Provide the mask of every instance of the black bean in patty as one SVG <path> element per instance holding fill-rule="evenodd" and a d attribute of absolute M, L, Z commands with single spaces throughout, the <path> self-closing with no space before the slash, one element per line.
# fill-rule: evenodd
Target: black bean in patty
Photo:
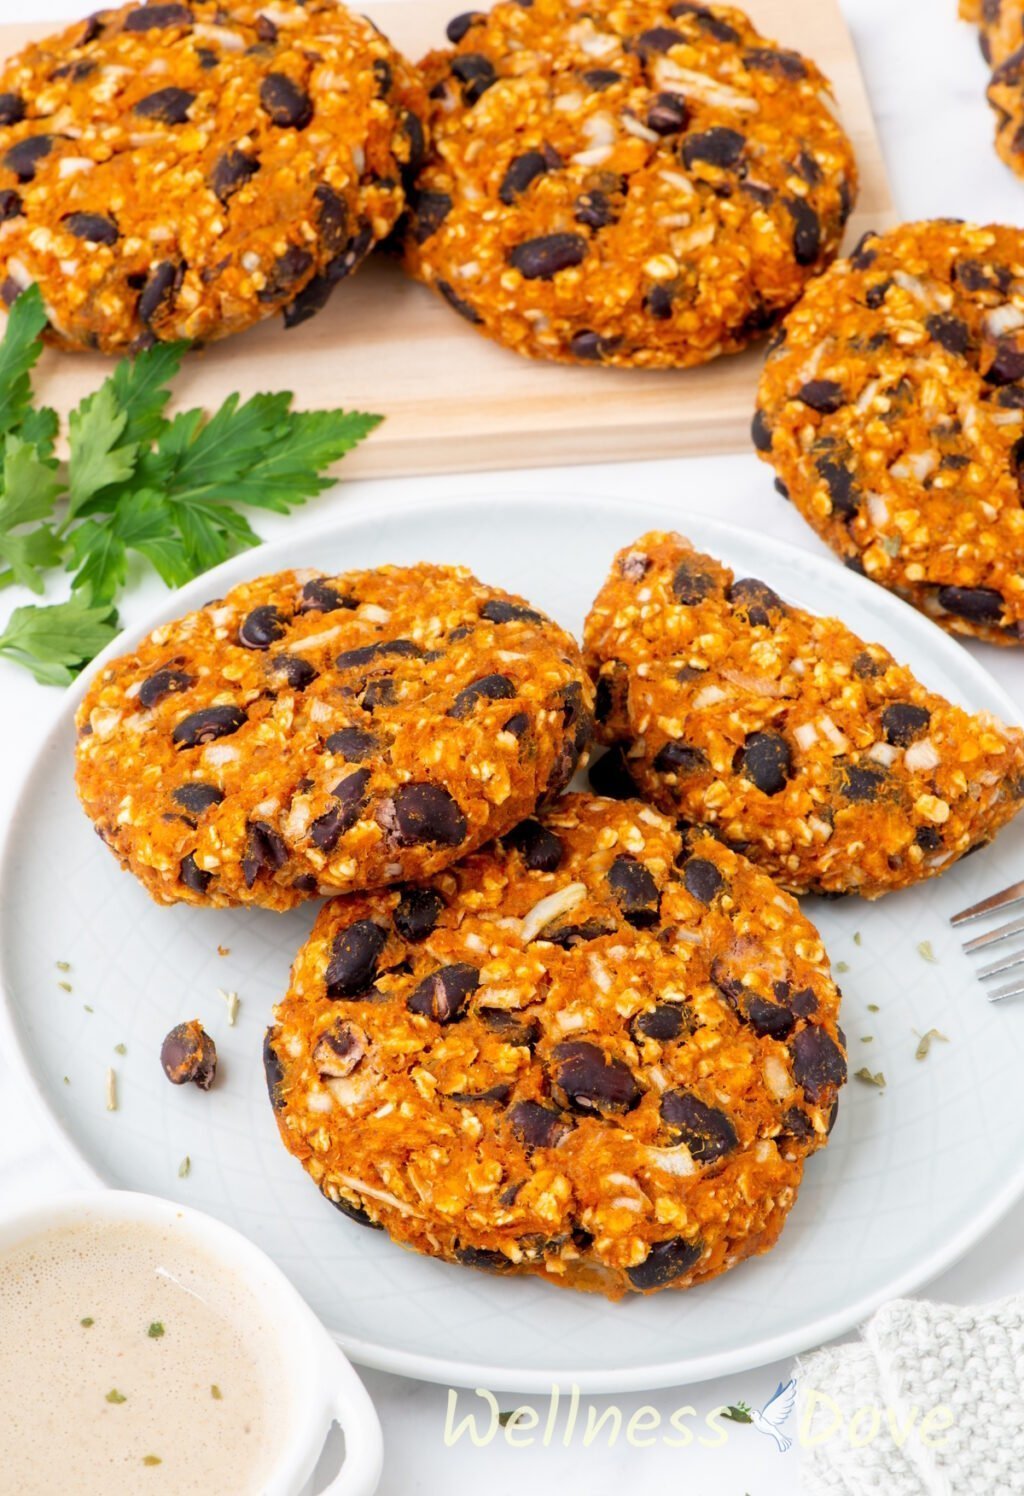
<path fill-rule="evenodd" d="M 332 999 L 354 998 L 368 992 L 376 978 L 379 959 L 388 938 L 388 931 L 370 919 L 362 919 L 335 936 L 330 959 L 325 975 L 327 996 Z"/>
<path fill-rule="evenodd" d="M 509 263 L 522 274 L 525 279 L 550 279 L 561 271 L 579 265 L 585 257 L 588 243 L 584 237 L 568 231 L 535 238 L 514 246 L 508 253 Z"/>
<path fill-rule="evenodd" d="M 313 103 L 304 90 L 285 73 L 268 73 L 261 82 L 259 93 L 261 105 L 270 117 L 273 124 L 281 128 L 304 129 L 313 118 Z"/>
<path fill-rule="evenodd" d="M 607 876 L 609 886 L 626 920 L 637 928 L 649 927 L 657 922 L 660 906 L 660 892 L 653 876 L 647 867 L 628 854 L 621 854 L 614 859 Z"/>

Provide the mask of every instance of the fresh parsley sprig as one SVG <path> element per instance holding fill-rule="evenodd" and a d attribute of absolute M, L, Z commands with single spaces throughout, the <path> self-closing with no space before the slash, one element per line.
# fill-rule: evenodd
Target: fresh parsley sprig
<path fill-rule="evenodd" d="M 257 394 L 243 402 L 233 393 L 212 416 L 197 408 L 166 417 L 170 387 L 188 345 L 163 343 L 117 364 L 110 376 L 69 414 L 66 463 L 54 455 L 60 423 L 54 410 L 34 405 L 30 374 L 41 351 L 46 316 L 40 292 L 33 285 L 14 301 L 0 348 L 0 589 L 17 583 L 41 595 L 49 572 L 61 567 L 72 574 L 70 598 L 63 603 L 17 607 L 0 635 L 0 655 L 28 668 L 44 684 L 66 684 L 117 632 L 116 598 L 127 580 L 130 555 L 140 557 L 174 588 L 260 540 L 241 507 L 285 512 L 332 485 L 327 470 L 378 426 L 381 416 L 343 410 L 293 411 L 291 392 Z"/>

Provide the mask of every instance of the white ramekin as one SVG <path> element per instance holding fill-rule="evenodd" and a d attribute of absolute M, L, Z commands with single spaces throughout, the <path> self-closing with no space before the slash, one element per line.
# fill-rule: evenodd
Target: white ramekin
<path fill-rule="evenodd" d="M 278 1331 L 277 1360 L 281 1378 L 289 1386 L 292 1421 L 274 1468 L 266 1473 L 259 1496 L 311 1496 L 313 1474 L 332 1424 L 337 1422 L 345 1437 L 345 1458 L 341 1471 L 320 1496 L 372 1496 L 379 1482 L 382 1459 L 381 1428 L 373 1404 L 347 1359 L 287 1279 L 265 1254 L 239 1233 L 201 1212 L 147 1194 L 109 1190 L 62 1195 L 44 1204 L 37 1204 L 0 1220 L 0 1253 L 42 1232 L 84 1223 L 141 1223 L 179 1234 L 238 1279 L 255 1295 L 273 1331 Z"/>

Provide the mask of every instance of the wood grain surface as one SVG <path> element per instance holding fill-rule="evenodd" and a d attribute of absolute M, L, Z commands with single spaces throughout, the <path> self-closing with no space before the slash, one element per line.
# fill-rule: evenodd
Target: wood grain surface
<path fill-rule="evenodd" d="M 763 352 L 758 348 L 688 371 L 649 372 L 566 367 L 533 362 L 489 343 L 424 288 L 406 278 L 397 264 L 380 254 L 337 291 L 326 309 L 312 320 L 286 333 L 279 318 L 189 356 L 175 388 L 175 406 L 216 406 L 230 391 L 292 389 L 299 407 L 341 406 L 381 412 L 387 419 L 368 441 L 344 462 L 346 476 L 382 476 L 747 450 L 754 392 Z M 763 33 L 812 57 L 832 80 L 846 129 L 853 140 L 861 173 L 861 196 L 848 228 L 848 242 L 894 218 L 884 163 L 855 50 L 837 0 L 747 0 L 745 8 Z M 413 59 L 444 42 L 444 24 L 460 7 L 456 0 L 381 0 L 360 7 Z M 64 413 L 110 371 L 102 356 L 46 351 L 36 374 L 37 393 Z M 5 56 L 56 27 L 37 22 L 0 27 L 0 55 Z"/>

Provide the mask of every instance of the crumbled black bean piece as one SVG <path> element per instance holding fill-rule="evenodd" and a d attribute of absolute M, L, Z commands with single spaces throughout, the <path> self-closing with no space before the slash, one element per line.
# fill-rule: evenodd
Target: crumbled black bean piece
<path fill-rule="evenodd" d="M 703 1244 L 698 1241 L 691 1242 L 681 1237 L 674 1237 L 654 1244 L 643 1262 L 626 1270 L 632 1286 L 639 1291 L 661 1288 L 685 1275 L 696 1265 L 703 1253 Z"/>
<path fill-rule="evenodd" d="M 281 1110 L 286 1102 L 282 1092 L 284 1070 L 272 1042 L 273 1030 L 268 1028 L 264 1035 L 262 1050 L 264 1073 L 269 1099 L 274 1110 Z"/>
<path fill-rule="evenodd" d="M 410 888 L 404 890 L 394 912 L 394 921 L 396 929 L 403 939 L 411 944 L 421 943 L 433 932 L 445 907 L 445 902 L 442 896 L 431 888 Z"/>
<path fill-rule="evenodd" d="M 38 134 L 23 138 L 10 147 L 4 157 L 4 163 L 17 177 L 22 184 L 33 180 L 38 163 L 51 151 L 55 138 L 48 134 Z"/>
<path fill-rule="evenodd" d="M 627 922 L 638 928 L 649 927 L 657 922 L 660 906 L 660 892 L 653 876 L 647 867 L 629 854 L 621 854 L 615 858 L 607 874 L 609 887 Z"/>
<path fill-rule="evenodd" d="M 141 706 L 150 710 L 170 695 L 181 693 L 195 684 L 195 677 L 182 670 L 165 666 L 146 679 L 139 688 L 138 699 Z"/>
<path fill-rule="evenodd" d="M 216 1078 L 217 1054 L 215 1043 L 197 1020 L 174 1026 L 163 1039 L 160 1058 L 165 1075 L 175 1086 L 194 1082 L 201 1090 L 208 1091 Z"/>
<path fill-rule="evenodd" d="M 200 868 L 197 864 L 193 853 L 189 853 L 181 861 L 179 867 L 179 877 L 183 885 L 193 891 L 202 894 L 206 892 L 213 878 L 213 874 Z"/>
<path fill-rule="evenodd" d="M 455 16 L 446 26 L 446 36 L 453 45 L 457 45 L 465 36 L 472 26 L 478 23 L 486 18 L 484 13 L 477 11 L 468 11 Z"/>
<path fill-rule="evenodd" d="M 569 348 L 573 356 L 582 360 L 599 362 L 613 353 L 621 347 L 623 339 L 619 336 L 611 335 L 603 335 L 591 330 L 581 330 L 574 333 L 570 340 Z"/>
<path fill-rule="evenodd" d="M 695 133 L 686 137 L 682 147 L 682 162 L 688 169 L 701 162 L 727 170 L 737 165 L 743 153 L 746 143 L 745 137 L 735 130 L 725 127 L 713 127 L 705 131 Z"/>
<path fill-rule="evenodd" d="M 586 71 L 582 74 L 583 80 L 590 88 L 597 92 L 602 92 L 622 80 L 622 74 L 614 69 L 604 68 L 594 68 Z"/>
<path fill-rule="evenodd" d="M 564 854 L 564 845 L 561 839 L 552 831 L 533 818 L 528 818 L 504 835 L 503 841 L 518 851 L 526 868 L 531 871 L 552 872 L 558 868 Z"/>
<path fill-rule="evenodd" d="M 476 1017 L 494 1034 L 503 1042 L 513 1046 L 534 1049 L 541 1036 L 541 1028 L 539 1020 L 532 1018 L 524 1018 L 518 1014 L 504 1009 L 481 1007 L 476 1010 Z"/>
<path fill-rule="evenodd" d="M 412 782 L 400 785 L 378 811 L 378 818 L 387 831 L 402 845 L 430 843 L 452 846 L 459 845 L 465 838 L 468 830 L 465 816 L 450 792 L 438 785 L 427 782 Z"/>
<path fill-rule="evenodd" d="M 792 758 L 788 743 L 779 733 L 771 731 L 749 733 L 742 749 L 737 753 L 734 768 L 736 772 L 749 779 L 758 790 L 767 795 L 776 795 L 784 789 L 792 769 Z"/>
<path fill-rule="evenodd" d="M 514 203 L 530 186 L 537 178 L 547 174 L 550 165 L 542 152 L 532 149 L 514 158 L 507 169 L 499 189 L 499 199 L 508 206 Z"/>
<path fill-rule="evenodd" d="M 243 877 L 247 888 L 253 887 L 260 872 L 265 869 L 277 872 L 288 860 L 288 849 L 279 833 L 266 821 L 254 821 L 249 823 L 246 849 L 242 861 Z"/>
<path fill-rule="evenodd" d="M 195 93 L 176 87 L 167 87 L 141 98 L 133 107 L 133 113 L 142 118 L 150 119 L 169 125 L 179 125 L 188 122 L 189 111 L 196 98 Z"/>
<path fill-rule="evenodd" d="M 380 745 L 379 739 L 366 730 L 356 727 L 345 727 L 327 736 L 325 746 L 329 752 L 341 755 L 354 762 L 362 761 L 379 751 Z"/>
<path fill-rule="evenodd" d="M 117 226 L 111 218 L 97 213 L 83 212 L 74 212 L 65 216 L 61 221 L 66 230 L 83 241 L 110 246 L 118 242 L 119 234 Z"/>
<path fill-rule="evenodd" d="M 517 694 L 515 686 L 507 676 L 495 673 L 477 679 L 458 692 L 447 714 L 450 717 L 460 720 L 470 717 L 480 702 L 513 699 Z"/>
<path fill-rule="evenodd" d="M 629 1066 L 622 1060 L 607 1056 L 598 1045 L 581 1040 L 559 1043 L 552 1052 L 552 1081 L 564 1094 L 568 1105 L 577 1111 L 585 1113 L 618 1113 L 632 1110 L 639 1102 L 643 1094 Z"/>
<path fill-rule="evenodd" d="M 158 264 L 149 275 L 141 291 L 137 307 L 138 314 L 143 323 L 149 323 L 176 292 L 180 286 L 184 273 L 184 265 L 166 261 Z"/>
<path fill-rule="evenodd" d="M 602 191 L 595 189 L 582 194 L 576 200 L 574 207 L 574 217 L 576 221 L 596 231 L 608 226 L 616 221 L 617 215 L 613 206 L 607 195 Z"/>
<path fill-rule="evenodd" d="M 224 793 L 218 786 L 198 781 L 190 781 L 174 789 L 171 793 L 172 800 L 183 809 L 197 817 L 213 806 L 222 803 L 225 797 Z"/>
<path fill-rule="evenodd" d="M 737 610 L 746 614 L 748 622 L 752 627 L 772 626 L 787 611 L 786 606 L 772 588 L 762 581 L 752 578 L 742 578 L 733 582 L 728 590 L 729 601 Z"/>
<path fill-rule="evenodd" d="M 267 665 L 267 671 L 277 685 L 277 678 L 292 690 L 304 690 L 318 677 L 318 673 L 309 661 L 293 655 L 281 654 L 271 658 Z"/>
<path fill-rule="evenodd" d="M 123 30 L 130 32 L 140 32 L 153 29 L 164 29 L 174 26 L 190 26 L 193 18 L 191 11 L 183 4 L 170 3 L 166 4 L 147 5 L 142 8 L 130 11 L 126 16 L 123 25 Z"/>
<path fill-rule="evenodd" d="M 808 407 L 821 414 L 836 413 L 845 403 L 845 397 L 841 385 L 833 381 L 822 379 L 815 379 L 803 385 L 797 394 L 797 398 Z"/>
<path fill-rule="evenodd" d="M 230 735 L 238 731 L 247 720 L 246 713 L 241 708 L 230 705 L 222 705 L 202 709 L 182 719 L 173 729 L 172 740 L 178 748 L 190 748 L 207 744 L 221 737 Z"/>
<path fill-rule="evenodd" d="M 617 800 L 625 800 L 637 796 L 636 786 L 628 771 L 626 751 L 622 745 L 615 745 L 600 757 L 591 761 L 588 768 L 588 776 L 591 787 L 596 794 Z"/>
<path fill-rule="evenodd" d="M 846 1064 L 841 1050 L 826 1032 L 818 1026 L 808 1026 L 796 1034 L 790 1045 L 794 1080 L 804 1091 L 807 1098 L 813 1102 L 819 1101 L 834 1087 L 842 1086 L 846 1078 Z"/>
<path fill-rule="evenodd" d="M 645 119 L 646 127 L 662 137 L 683 132 L 690 120 L 690 111 L 685 99 L 676 93 L 663 92 L 655 95 L 649 105 Z"/>
<path fill-rule="evenodd" d="M 572 1129 L 573 1123 L 561 1113 L 540 1103 L 528 1099 L 512 1105 L 507 1114 L 508 1121 L 515 1135 L 528 1151 L 538 1148 L 555 1148 L 562 1142 Z"/>
<path fill-rule="evenodd" d="M 631 1035 L 636 1043 L 640 1044 L 644 1039 L 651 1039 L 661 1043 L 667 1043 L 677 1038 L 690 1027 L 689 1020 L 691 1016 L 681 1003 L 661 1003 L 646 1012 L 639 1014 L 633 1019 L 630 1027 Z"/>
<path fill-rule="evenodd" d="M 690 1091 L 681 1088 L 665 1091 L 660 1100 L 660 1116 L 672 1131 L 675 1141 L 685 1143 L 694 1159 L 701 1163 L 710 1163 L 725 1156 L 738 1146 L 738 1138 L 732 1122 L 724 1112 L 703 1102 Z"/>
<path fill-rule="evenodd" d="M 421 982 L 407 999 L 407 1007 L 411 1012 L 428 1017 L 441 1024 L 447 1024 L 460 1016 L 470 996 L 479 986 L 479 970 L 464 962 L 441 967 Z"/>
<path fill-rule="evenodd" d="M 675 291 L 672 284 L 664 282 L 657 282 L 651 286 L 644 296 L 644 309 L 656 320 L 662 321 L 668 320 L 672 317 L 675 300 Z"/>
<path fill-rule="evenodd" d="M 360 769 L 348 775 L 336 785 L 332 792 L 338 803 L 314 821 L 310 827 L 310 837 L 315 846 L 326 852 L 333 851 L 341 837 L 356 824 L 366 804 L 366 791 L 370 778 L 370 770 Z"/>
<path fill-rule="evenodd" d="M 220 201 L 224 203 L 259 171 L 259 160 L 254 156 L 239 149 L 231 148 L 222 154 L 215 163 L 209 179 L 211 189 Z"/>
<path fill-rule="evenodd" d="M 463 99 L 469 105 L 475 104 L 498 79 L 492 62 L 482 54 L 464 53 L 456 56 L 451 63 L 451 73 L 461 82 Z"/>
<path fill-rule="evenodd" d="M 698 559 L 685 558 L 679 564 L 672 578 L 672 593 L 677 603 L 686 606 L 696 606 L 707 598 L 720 590 L 720 583 L 714 575 L 702 569 Z"/>
<path fill-rule="evenodd" d="M 831 457 L 821 457 L 816 460 L 816 468 L 827 487 L 834 511 L 847 521 L 857 515 L 862 499 L 862 495 L 851 471 L 842 463 Z"/>
<path fill-rule="evenodd" d="M 25 100 L 18 94 L 11 92 L 0 93 L 0 126 L 8 126 L 18 124 L 25 118 L 26 112 Z"/>
<path fill-rule="evenodd" d="M 303 613 L 314 611 L 330 612 L 340 609 L 353 610 L 358 607 L 358 600 L 352 597 L 343 595 L 334 587 L 322 579 L 313 579 L 303 586 L 298 612 Z"/>
<path fill-rule="evenodd" d="M 772 432 L 764 411 L 759 408 L 755 412 L 751 426 L 751 434 L 755 449 L 761 452 L 769 452 L 772 447 Z"/>
<path fill-rule="evenodd" d="M 252 610 L 240 625 L 238 639 L 242 646 L 249 649 L 264 650 L 283 636 L 286 630 L 286 622 L 274 605 L 262 605 Z"/>
<path fill-rule="evenodd" d="M 533 238 L 515 246 L 508 252 L 509 263 L 522 274 L 525 279 L 550 279 L 560 272 L 578 265 L 584 260 L 587 250 L 587 240 L 580 235 L 568 231 Z"/>
<path fill-rule="evenodd" d="M 449 194 L 441 191 L 423 190 L 416 195 L 413 205 L 414 232 L 417 243 L 423 244 L 437 232 L 451 211 L 453 202 Z"/>
<path fill-rule="evenodd" d="M 700 902 L 709 906 L 725 886 L 725 879 L 716 864 L 710 860 L 694 856 L 689 858 L 683 866 L 683 883 L 689 893 Z"/>
<path fill-rule="evenodd" d="M 284 73 L 267 73 L 261 82 L 259 91 L 260 103 L 276 127 L 303 130 L 312 120 L 314 111 L 312 101 L 308 95 L 295 81 Z"/>
<path fill-rule="evenodd" d="M 930 336 L 949 352 L 960 355 L 966 354 L 970 341 L 970 334 L 966 323 L 952 314 L 934 314 L 926 319 L 925 326 Z"/>
<path fill-rule="evenodd" d="M 542 614 L 527 606 L 500 599 L 492 599 L 485 603 L 480 611 L 480 619 L 497 624 L 513 622 L 541 623 L 545 621 Z"/>
<path fill-rule="evenodd" d="M 884 766 L 872 764 L 851 764 L 839 768 L 839 791 L 845 799 L 857 803 L 870 803 L 877 799 L 888 777 L 888 772 Z"/>
<path fill-rule="evenodd" d="M 1001 621 L 1004 603 L 1001 594 L 994 589 L 979 587 L 972 588 L 956 586 L 939 587 L 937 596 L 940 606 L 948 612 L 971 620 L 983 622 L 997 622 Z"/>
<path fill-rule="evenodd" d="M 795 257 L 799 265 L 806 266 L 816 262 L 821 252 L 822 242 L 822 232 L 820 219 L 815 211 L 805 199 L 795 197 L 786 200 L 786 205 L 794 221 L 794 232 L 793 241 Z"/>
<path fill-rule="evenodd" d="M 325 976 L 327 996 L 332 999 L 346 999 L 358 997 L 370 991 L 377 976 L 379 959 L 387 941 L 388 931 L 370 919 L 364 919 L 356 922 L 335 936 Z"/>
<path fill-rule="evenodd" d="M 927 708 L 909 703 L 892 703 L 883 710 L 881 721 L 888 743 L 905 748 L 914 742 L 926 732 L 930 724 L 931 714 Z"/>

